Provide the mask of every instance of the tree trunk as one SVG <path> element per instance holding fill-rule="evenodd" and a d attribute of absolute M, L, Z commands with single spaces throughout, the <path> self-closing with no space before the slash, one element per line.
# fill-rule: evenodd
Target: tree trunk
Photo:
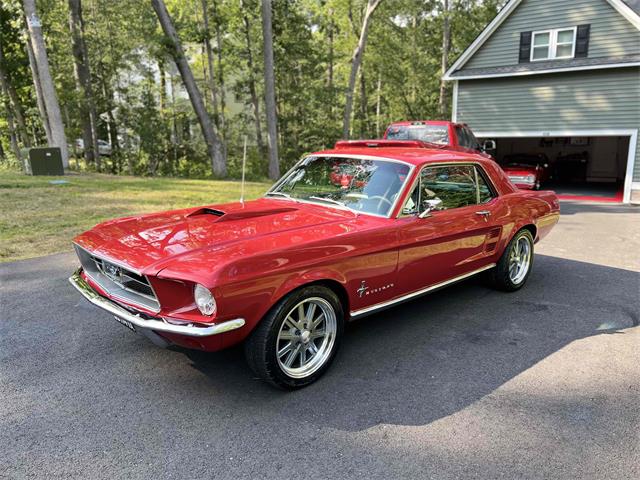
<path fill-rule="evenodd" d="M 377 86 L 377 90 L 376 113 L 376 133 L 375 131 L 376 138 L 379 138 L 381 133 L 380 130 L 380 124 L 381 102 L 381 97 L 382 77 L 381 72 L 379 72 Z"/>
<path fill-rule="evenodd" d="M 372 15 L 379 5 L 382 0 L 368 0 L 367 5 L 362 24 L 359 40 L 351 59 L 351 68 L 346 96 L 344 116 L 343 119 L 343 138 L 348 139 L 350 130 L 350 124 L 353 105 L 353 99 L 357 77 L 366 44 L 370 24 Z"/>
<path fill-rule="evenodd" d="M 169 79 L 170 85 L 172 113 L 171 139 L 173 154 L 173 167 L 174 169 L 178 162 L 178 137 L 177 118 L 177 114 L 175 106 L 176 101 L 175 96 L 175 84 L 173 79 L 173 75 L 170 74 Z"/>
<path fill-rule="evenodd" d="M 49 118 L 44 100 L 44 95 L 42 91 L 39 75 L 32 44 L 27 32 L 26 44 L 30 67 L 36 95 L 36 99 L 38 108 L 48 144 L 53 143 L 53 137 L 51 131 Z M 27 21 L 25 16 L 24 21 L 26 27 Z"/>
<path fill-rule="evenodd" d="M 160 112 L 161 117 L 164 121 L 165 115 L 165 111 L 167 108 L 167 93 L 166 70 L 165 59 L 161 57 L 158 60 L 158 66 L 160 81 L 160 87 L 159 96 L 160 104 L 159 102 Z"/>
<path fill-rule="evenodd" d="M 206 109 L 209 111 L 209 97 L 207 94 L 209 87 L 209 81 L 207 69 L 207 66 L 203 60 L 202 64 L 202 68 L 203 84 L 204 84 L 203 91 L 204 89 L 203 101 Z M 201 49 L 200 55 L 201 53 L 202 58 L 206 58 L 206 46 L 204 41 L 200 47 Z M 215 117 L 214 119 L 214 125 L 215 123 Z"/>
<path fill-rule="evenodd" d="M 329 117 L 333 124 L 335 99 L 334 92 L 334 31 L 335 27 L 333 21 L 333 9 L 329 9 L 329 15 L 328 38 L 329 43 L 327 81 L 329 96 Z"/>
<path fill-rule="evenodd" d="M 38 72 L 40 83 L 49 120 L 53 142 L 52 146 L 60 148 L 64 168 L 68 168 L 69 164 L 67 142 L 61 113 L 54 85 L 51 74 L 40 21 L 36 13 L 35 0 L 23 0 L 24 12 L 27 19 L 27 26 L 33 49 L 34 57 Z"/>
<path fill-rule="evenodd" d="M 443 0 L 443 26 L 442 45 L 441 68 L 441 74 L 439 100 L 439 112 L 442 119 L 448 118 L 448 110 L 446 84 L 446 82 L 442 79 L 447 69 L 451 38 L 449 11 L 449 0 Z"/>
<path fill-rule="evenodd" d="M 213 12 L 215 21 L 216 41 L 216 49 L 218 64 L 218 83 L 220 91 L 219 131 L 222 138 L 222 148 L 226 151 L 227 132 L 226 131 L 226 119 L 225 115 L 226 103 L 224 76 L 222 60 L 222 37 L 219 20 L 217 12 L 217 0 L 213 0 Z"/>
<path fill-rule="evenodd" d="M 213 52 L 211 46 L 211 41 L 208 11 L 208 0 L 202 0 L 203 18 L 203 25 L 205 33 L 204 43 L 208 70 L 208 81 L 209 91 L 211 98 L 211 102 L 213 109 L 214 119 L 216 126 L 220 129 L 219 109 L 215 76 L 214 61 Z"/>
<path fill-rule="evenodd" d="M 162 131 L 166 136 L 163 135 L 162 145 L 163 155 L 163 162 L 165 165 L 165 171 L 170 172 L 172 169 L 172 164 L 169 150 L 169 146 L 171 142 L 171 133 L 168 127 L 167 115 L 168 107 L 167 90 L 166 67 L 165 57 L 160 57 L 158 60 L 158 67 L 160 79 L 160 90 L 159 94 L 160 104 L 160 116 L 162 124 Z"/>
<path fill-rule="evenodd" d="M 240 0 L 240 6 L 243 13 L 243 21 L 246 44 L 247 60 L 247 65 L 249 73 L 248 78 L 250 95 L 254 113 L 254 118 L 256 134 L 256 139 L 259 152 L 262 158 L 265 158 L 267 154 L 262 134 L 259 99 L 257 92 L 255 76 L 255 69 L 253 61 L 253 55 L 251 38 L 250 23 L 244 4 L 244 0 Z"/>
<path fill-rule="evenodd" d="M 361 118 L 360 134 L 361 138 L 365 138 L 367 136 L 368 128 L 367 96 L 366 87 L 366 79 L 364 69 L 360 73 L 360 96 Z"/>
<path fill-rule="evenodd" d="M 80 116 L 81 114 L 85 161 L 89 163 L 95 162 L 96 170 L 101 171 L 101 160 L 99 152 L 97 129 L 97 115 L 94 100 L 87 48 L 84 39 L 84 24 L 82 16 L 81 0 L 68 0 L 70 14 L 69 22 L 72 39 L 72 51 L 74 59 L 74 69 L 77 86 L 81 93 Z"/>
<path fill-rule="evenodd" d="M 22 158 L 20 148 L 17 139 L 16 130 L 12 111 L 9 100 L 7 95 L 5 99 L 6 118 L 8 126 L 10 141 L 11 148 L 16 159 L 22 164 Z M 5 96 L 6 93 L 3 87 L 0 89 L 0 93 Z"/>
<path fill-rule="evenodd" d="M 280 172 L 278 154 L 277 131 L 277 123 L 275 93 L 275 85 L 273 51 L 272 20 L 272 15 L 271 0 L 262 0 L 262 23 L 263 45 L 264 67 L 265 99 L 269 155 L 269 162 L 268 173 L 270 178 L 274 180 L 280 178 Z"/>
<path fill-rule="evenodd" d="M 106 103 L 107 123 L 107 127 L 109 139 L 109 142 L 112 148 L 112 154 L 118 154 L 120 150 L 120 146 L 118 138 L 118 131 L 115 117 L 113 112 L 115 108 L 114 94 L 103 74 L 101 80 L 103 99 L 104 97 Z"/>
<path fill-rule="evenodd" d="M 163 0 L 152 0 L 152 4 L 164 33 L 171 43 L 172 48 L 171 52 L 181 76 L 184 86 L 188 93 L 192 106 L 198 118 L 212 164 L 213 173 L 217 176 L 222 177 L 226 176 L 226 159 L 224 158 L 222 146 L 204 106 L 201 94 L 197 86 L 181 44 Z"/>
<path fill-rule="evenodd" d="M 0 91 L 4 90 L 9 99 L 9 105 L 15 117 L 18 132 L 24 146 L 28 148 L 31 147 L 31 144 L 19 98 L 15 89 L 9 80 L 4 64 L 4 55 L 2 41 L 0 36 Z"/>

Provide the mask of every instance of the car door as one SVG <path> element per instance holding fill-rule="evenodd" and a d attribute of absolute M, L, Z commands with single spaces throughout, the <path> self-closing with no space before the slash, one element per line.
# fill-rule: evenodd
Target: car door
<path fill-rule="evenodd" d="M 405 294 L 476 271 L 490 264 L 500 235 L 500 226 L 496 225 L 494 212 L 499 208 L 499 201 L 493 187 L 481 167 L 472 163 L 463 165 L 457 164 L 425 166 L 418 176 L 416 184 L 402 211 L 398 229 L 399 249 L 397 284 L 401 293 Z M 425 208 L 432 208 L 426 213 Z"/>

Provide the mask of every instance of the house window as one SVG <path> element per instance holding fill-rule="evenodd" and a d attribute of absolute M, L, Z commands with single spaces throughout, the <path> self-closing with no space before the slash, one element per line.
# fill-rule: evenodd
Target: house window
<path fill-rule="evenodd" d="M 531 61 L 536 61 L 554 59 L 573 58 L 575 53 L 576 27 L 558 29 L 534 32 L 533 33 L 531 53 Z"/>

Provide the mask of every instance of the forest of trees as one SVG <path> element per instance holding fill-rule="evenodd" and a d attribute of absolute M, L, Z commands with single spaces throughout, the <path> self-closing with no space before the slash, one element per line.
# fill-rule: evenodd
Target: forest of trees
<path fill-rule="evenodd" d="M 245 136 L 248 140 L 247 175 L 251 178 L 277 177 L 305 153 L 331 146 L 339 138 L 377 138 L 389 122 L 405 119 L 450 118 L 451 86 L 440 81 L 442 73 L 493 17 L 504 1 L 490 0 L 11 0 L 0 0 L 0 162 L 17 167 L 29 147 L 47 145 L 60 147 L 71 168 L 116 174 L 239 177 Z M 100 155 L 99 140 L 110 145 L 110 156 Z"/>

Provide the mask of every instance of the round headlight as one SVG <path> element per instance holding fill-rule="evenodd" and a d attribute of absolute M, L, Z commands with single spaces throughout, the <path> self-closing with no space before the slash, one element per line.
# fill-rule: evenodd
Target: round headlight
<path fill-rule="evenodd" d="M 211 316 L 216 312 L 216 302 L 210 290 L 200 284 L 196 284 L 194 291 L 194 298 L 196 305 L 201 313 L 204 315 Z"/>
<path fill-rule="evenodd" d="M 533 175 L 528 175 L 527 177 L 527 181 L 531 183 L 535 182 L 535 176 Z"/>

